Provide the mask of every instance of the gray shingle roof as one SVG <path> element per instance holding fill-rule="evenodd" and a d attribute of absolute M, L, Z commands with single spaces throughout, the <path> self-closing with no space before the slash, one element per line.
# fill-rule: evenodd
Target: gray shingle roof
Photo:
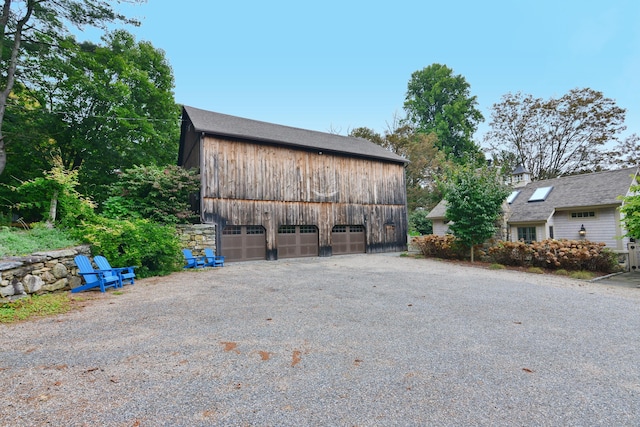
<path fill-rule="evenodd" d="M 524 187 L 516 189 L 521 191 L 510 206 L 511 213 L 508 222 L 525 222 L 546 221 L 555 210 L 584 207 L 613 206 L 622 204 L 618 196 L 625 196 L 633 182 L 633 177 L 637 172 L 637 168 L 627 168 L 613 171 L 607 171 L 578 175 L 560 177 L 552 179 L 531 182 Z M 530 202 L 528 200 L 537 188 L 553 186 L 553 188 L 544 201 Z"/>
<path fill-rule="evenodd" d="M 391 152 L 378 145 L 364 139 L 344 136 L 308 130 L 253 120 L 199 109 L 183 105 L 184 110 L 193 124 L 196 131 L 208 134 L 274 143 L 321 151 L 340 153 L 384 160 L 399 163 L 407 163 L 406 159 Z"/>
<path fill-rule="evenodd" d="M 510 206 L 509 222 L 532 222 L 545 221 L 552 215 L 555 210 L 584 207 L 611 206 L 620 205 L 619 196 L 625 196 L 633 182 L 634 177 L 638 172 L 638 168 L 633 167 L 624 169 L 561 177 L 552 179 L 532 182 L 523 187 L 514 189 L 520 192 Z M 544 201 L 527 202 L 536 189 L 550 186 L 554 187 Z M 444 218 L 446 211 L 446 201 L 442 200 L 428 215 L 428 218 L 437 219 Z"/>

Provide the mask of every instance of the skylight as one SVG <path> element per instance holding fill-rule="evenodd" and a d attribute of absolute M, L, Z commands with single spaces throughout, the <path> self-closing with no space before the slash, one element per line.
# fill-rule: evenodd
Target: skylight
<path fill-rule="evenodd" d="M 542 201 L 546 200 L 546 199 L 553 188 L 554 187 L 550 186 L 548 187 L 543 187 L 536 189 L 530 198 L 529 198 L 528 202 Z"/>
<path fill-rule="evenodd" d="M 512 192 L 507 198 L 507 203 L 510 204 L 514 201 L 519 194 L 521 192 L 518 190 L 514 190 L 516 191 L 512 191 Z"/>

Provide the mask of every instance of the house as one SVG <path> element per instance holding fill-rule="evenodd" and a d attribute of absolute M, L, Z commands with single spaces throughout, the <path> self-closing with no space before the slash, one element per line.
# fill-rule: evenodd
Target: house
<path fill-rule="evenodd" d="M 624 169 L 561 177 L 538 181 L 529 181 L 527 170 L 516 170 L 518 177 L 512 179 L 513 190 L 505 202 L 504 228 L 498 237 L 512 241 L 539 241 L 547 239 L 586 239 L 597 242 L 604 242 L 611 250 L 626 251 L 628 238 L 623 237 L 626 232 L 622 227 L 619 209 L 622 203 L 621 197 L 628 195 L 638 173 L 638 167 Z M 441 235 L 447 233 L 446 214 L 446 202 L 442 201 L 427 215 L 433 222 L 433 233 Z"/>
<path fill-rule="evenodd" d="M 201 223 L 216 225 L 217 252 L 228 260 L 275 259 L 293 257 L 398 251 L 406 249 L 408 228 L 404 170 L 407 160 L 366 140 L 257 121 L 183 106 L 178 164 L 186 168 L 200 168 L 201 188 L 199 199 Z"/>

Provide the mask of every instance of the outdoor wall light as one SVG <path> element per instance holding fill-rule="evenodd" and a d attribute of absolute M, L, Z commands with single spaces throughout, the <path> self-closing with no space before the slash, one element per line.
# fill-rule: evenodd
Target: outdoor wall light
<path fill-rule="evenodd" d="M 580 230 L 579 229 L 579 234 L 582 238 L 583 237 L 586 235 L 586 230 L 583 224 L 582 223 Z"/>

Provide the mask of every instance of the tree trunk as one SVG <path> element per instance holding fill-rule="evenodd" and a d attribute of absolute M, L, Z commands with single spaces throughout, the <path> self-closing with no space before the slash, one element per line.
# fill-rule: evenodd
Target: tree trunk
<path fill-rule="evenodd" d="M 47 228 L 53 228 L 56 219 L 57 213 L 58 194 L 59 194 L 57 190 L 56 190 L 53 195 L 51 199 L 50 207 L 49 216 L 46 222 L 46 224 Z"/>

